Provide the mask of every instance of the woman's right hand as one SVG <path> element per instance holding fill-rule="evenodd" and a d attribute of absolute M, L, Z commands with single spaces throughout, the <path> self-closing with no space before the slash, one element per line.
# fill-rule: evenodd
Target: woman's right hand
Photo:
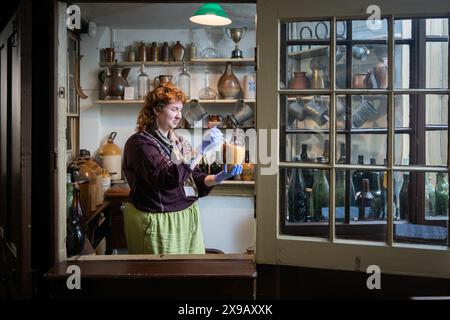
<path fill-rule="evenodd" d="M 213 127 L 204 134 L 202 139 L 201 152 L 203 154 L 211 150 L 219 144 L 223 139 L 223 135 L 221 131 L 216 127 Z"/>

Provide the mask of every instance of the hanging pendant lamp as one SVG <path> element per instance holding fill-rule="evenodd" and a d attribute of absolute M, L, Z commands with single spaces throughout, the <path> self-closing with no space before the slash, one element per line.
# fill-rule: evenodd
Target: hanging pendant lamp
<path fill-rule="evenodd" d="M 203 25 L 216 26 L 223 26 L 228 25 L 232 23 L 231 19 L 229 18 L 227 14 L 219 4 L 215 3 L 204 3 L 189 19 L 190 21 L 199 24 Z"/>

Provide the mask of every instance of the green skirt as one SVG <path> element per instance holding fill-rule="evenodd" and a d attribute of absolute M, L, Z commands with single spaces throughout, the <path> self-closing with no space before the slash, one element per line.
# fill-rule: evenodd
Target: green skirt
<path fill-rule="evenodd" d="M 157 213 L 145 212 L 139 210 L 130 202 L 125 203 L 124 220 L 124 226 L 128 249 L 128 254 L 204 254 L 205 250 L 200 219 L 198 204 L 195 202 L 189 207 L 183 210 L 174 212 Z"/>

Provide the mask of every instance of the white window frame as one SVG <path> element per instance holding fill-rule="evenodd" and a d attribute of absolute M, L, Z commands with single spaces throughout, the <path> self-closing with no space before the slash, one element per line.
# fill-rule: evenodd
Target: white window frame
<path fill-rule="evenodd" d="M 334 227 L 334 223 L 330 223 L 329 239 L 280 235 L 279 193 L 284 191 L 279 188 L 279 172 L 275 175 L 262 175 L 261 170 L 264 166 L 260 164 L 256 181 L 257 234 L 256 258 L 258 263 L 277 264 L 317 268 L 360 271 L 365 273 L 369 265 L 378 265 L 383 273 L 428 276 L 450 278 L 450 251 L 448 246 L 438 246 L 396 243 L 393 242 L 392 206 L 388 205 L 387 243 L 336 239 Z M 258 55 L 258 89 L 257 96 L 259 111 L 257 121 L 257 128 L 275 129 L 277 137 L 268 148 L 274 155 L 276 167 L 294 167 L 298 164 L 280 162 L 279 151 L 280 95 L 288 93 L 301 94 L 301 90 L 279 89 L 280 77 L 280 25 L 284 22 L 315 19 L 319 20 L 326 19 L 334 21 L 338 19 L 366 19 L 369 15 L 364 12 L 370 3 L 357 5 L 353 1 L 345 0 L 337 2 L 324 0 L 309 2 L 290 0 L 281 0 L 274 2 L 267 0 L 258 0 L 257 5 L 258 20 L 257 33 Z M 398 17 L 426 17 L 441 16 L 450 12 L 450 3 L 446 1 L 431 0 L 426 3 L 416 0 L 408 2 L 408 7 L 404 7 L 394 1 L 381 0 L 376 3 L 381 9 L 381 14 L 388 19 L 388 32 L 392 35 L 394 19 Z M 394 167 L 394 109 L 389 107 L 388 116 L 389 125 L 388 142 L 388 189 L 393 190 L 393 171 L 411 171 L 410 167 Z M 439 90 L 394 90 L 393 85 L 394 74 L 393 59 L 394 37 L 388 37 L 389 85 L 387 92 L 390 106 L 394 106 L 394 93 L 435 93 Z M 335 141 L 335 116 L 334 108 L 336 91 L 333 84 L 329 90 L 317 90 L 317 94 L 329 94 L 331 98 L 330 131 L 330 141 Z M 334 188 L 335 169 L 355 166 L 335 164 L 335 144 L 330 142 L 330 164 L 323 167 L 330 169 L 330 189 Z M 330 31 L 331 36 L 330 52 L 335 52 L 336 42 L 333 22 Z M 334 221 L 335 198 L 330 197 L 330 221 Z M 330 77 L 334 78 L 335 68 L 334 57 L 330 63 Z M 429 171 L 442 170 L 442 168 L 425 167 L 416 170 Z M 388 203 L 392 203 L 392 190 L 388 196 Z M 450 90 L 446 89 L 439 92 L 449 94 Z"/>

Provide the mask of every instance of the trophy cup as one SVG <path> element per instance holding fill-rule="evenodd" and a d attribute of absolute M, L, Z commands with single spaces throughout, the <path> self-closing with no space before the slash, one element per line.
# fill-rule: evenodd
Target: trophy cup
<path fill-rule="evenodd" d="M 246 27 L 241 27 L 243 28 L 226 28 L 226 33 L 229 39 L 230 39 L 235 42 L 235 48 L 232 52 L 232 54 L 231 58 L 243 58 L 243 56 L 242 52 L 238 47 L 238 42 L 242 39 L 243 39 L 246 33 L 247 29 Z"/>

